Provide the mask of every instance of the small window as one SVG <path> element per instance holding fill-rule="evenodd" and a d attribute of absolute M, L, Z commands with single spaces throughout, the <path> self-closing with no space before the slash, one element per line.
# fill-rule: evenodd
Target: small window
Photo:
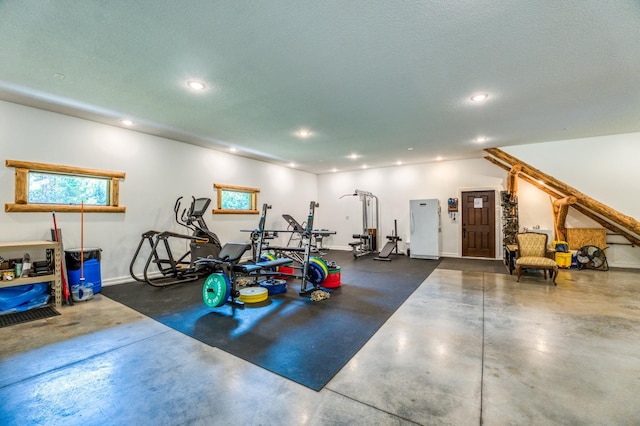
<path fill-rule="evenodd" d="M 214 187 L 217 191 L 217 208 L 212 211 L 216 214 L 258 214 L 257 205 L 257 195 L 260 190 L 257 188 L 243 187 L 230 185 L 214 184 Z"/>
<path fill-rule="evenodd" d="M 5 205 L 5 212 L 49 212 L 53 210 L 63 212 L 80 212 L 83 203 L 87 212 L 112 212 L 125 213 L 125 207 L 119 205 L 119 185 L 120 179 L 124 179 L 125 173 L 82 168 L 67 166 L 11 160 L 6 160 L 6 167 L 15 167 L 15 203 Z"/>

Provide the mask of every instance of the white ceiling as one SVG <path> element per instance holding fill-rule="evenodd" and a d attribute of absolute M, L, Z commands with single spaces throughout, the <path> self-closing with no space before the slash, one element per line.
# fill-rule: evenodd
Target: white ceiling
<path fill-rule="evenodd" d="M 394 165 L 398 160 L 407 164 L 480 156 L 482 148 L 640 131 L 640 2 L 636 0 L 516 0 L 506 1 L 484 0 L 252 0 L 100 0 L 0 0 L 0 99 L 120 126 L 121 117 L 133 120 L 135 130 L 222 150 L 236 147 L 242 155 L 317 173 Z M 190 77 L 206 82 L 207 90 L 195 94 L 185 86 Z M 491 97 L 481 105 L 470 101 L 470 95 L 486 92 Z M 303 127 L 312 131 L 312 136 L 301 140 L 294 133 Z M 482 145 L 472 140 L 480 135 L 490 139 Z M 346 157 L 354 152 L 361 156 L 356 161 Z"/>

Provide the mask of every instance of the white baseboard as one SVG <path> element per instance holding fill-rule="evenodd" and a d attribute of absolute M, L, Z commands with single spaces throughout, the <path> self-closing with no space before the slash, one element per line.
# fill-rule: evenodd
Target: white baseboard
<path fill-rule="evenodd" d="M 614 262 L 608 261 L 609 267 L 621 268 L 640 269 L 640 265 L 636 263 L 618 262 Z"/>

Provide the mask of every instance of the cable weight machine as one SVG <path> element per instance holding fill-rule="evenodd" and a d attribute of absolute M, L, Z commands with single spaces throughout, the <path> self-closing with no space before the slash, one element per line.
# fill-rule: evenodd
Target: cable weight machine
<path fill-rule="evenodd" d="M 340 199 L 349 196 L 358 196 L 362 205 L 362 234 L 352 234 L 353 238 L 359 240 L 348 244 L 352 247 L 353 258 L 357 258 L 375 252 L 377 248 L 377 234 L 379 218 L 379 204 L 377 196 L 370 192 L 356 189 L 353 194 L 346 194 L 340 197 Z"/>

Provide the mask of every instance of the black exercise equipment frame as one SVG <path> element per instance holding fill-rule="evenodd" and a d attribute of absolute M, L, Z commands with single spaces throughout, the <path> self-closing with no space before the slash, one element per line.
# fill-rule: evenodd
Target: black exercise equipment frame
<path fill-rule="evenodd" d="M 146 283 L 155 287 L 164 287 L 175 284 L 194 281 L 211 272 L 195 262 L 198 257 L 217 257 L 221 249 L 220 242 L 216 234 L 210 231 L 202 217 L 211 201 L 207 198 L 193 198 L 189 210 L 185 208 L 179 216 L 182 197 L 178 197 L 174 205 L 175 220 L 178 224 L 192 231 L 192 235 L 183 234 L 167 231 L 162 232 L 154 230 L 145 231 L 142 235 L 129 267 L 130 275 L 137 281 Z M 185 240 L 189 242 L 189 250 L 176 259 L 171 248 L 170 239 Z M 151 251 L 145 261 L 141 277 L 135 271 L 135 264 L 146 241 L 149 245 Z M 150 269 L 152 264 L 156 266 L 159 277 L 151 276 Z"/>
<path fill-rule="evenodd" d="M 397 227 L 397 220 L 394 220 L 394 230 L 391 236 L 387 236 L 388 241 L 378 255 L 374 260 L 383 261 L 391 261 L 390 254 L 400 254 L 398 251 L 398 242 L 403 240 L 398 236 Z"/>
<path fill-rule="evenodd" d="M 237 287 L 237 277 L 242 276 L 253 278 L 254 282 L 258 284 L 259 278 L 277 275 L 271 269 L 291 262 L 293 259 L 283 258 L 268 261 L 239 263 L 243 254 L 251 248 L 252 244 L 248 243 L 242 243 L 230 242 L 225 244 L 220 253 L 218 258 L 199 258 L 195 263 L 200 266 L 206 267 L 213 274 L 218 273 L 225 274 L 231 284 L 230 299 L 224 302 L 237 307 L 244 307 L 244 302 L 239 300 L 240 292 Z M 207 289 L 208 292 L 213 289 Z"/>
<path fill-rule="evenodd" d="M 272 207 L 264 203 L 258 228 L 253 230 L 241 230 L 252 233 L 252 237 L 254 262 L 258 263 L 262 254 L 263 250 L 268 250 L 273 251 L 278 258 L 288 258 L 289 262 L 294 261 L 301 265 L 295 268 L 302 270 L 300 274 L 291 274 L 279 273 L 279 275 L 300 279 L 301 281 L 299 295 L 306 295 L 314 291 L 319 289 L 319 285 L 313 282 L 309 265 L 312 253 L 322 257 L 317 248 L 312 242 L 313 238 L 318 235 L 325 235 L 335 234 L 335 231 L 317 230 L 313 229 L 315 210 L 320 205 L 314 201 L 310 201 L 308 216 L 304 230 L 289 229 L 285 230 L 265 230 L 265 228 L 267 210 Z M 301 238 L 301 247 L 282 247 L 270 246 L 265 240 L 274 238 L 279 233 L 290 233 L 293 232 L 300 232 Z"/>

